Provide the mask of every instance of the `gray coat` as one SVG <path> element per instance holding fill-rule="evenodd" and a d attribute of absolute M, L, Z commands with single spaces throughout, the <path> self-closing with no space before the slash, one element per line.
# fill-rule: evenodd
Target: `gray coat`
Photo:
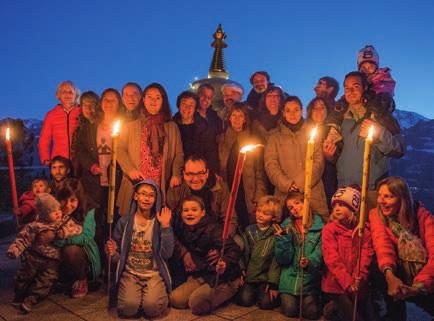
<path fill-rule="evenodd" d="M 293 132 L 283 124 L 280 124 L 276 131 L 271 135 L 265 148 L 265 170 L 271 182 L 275 187 L 275 195 L 280 197 L 283 201 L 289 191 L 290 187 L 293 182 L 303 193 L 305 184 L 305 165 L 308 139 L 312 128 L 308 125 L 305 122 L 297 132 Z M 312 190 L 310 205 L 312 209 L 326 219 L 328 216 L 328 212 L 324 187 L 321 179 L 324 168 L 324 160 L 322 150 L 322 144 L 316 142 L 313 157 Z"/>

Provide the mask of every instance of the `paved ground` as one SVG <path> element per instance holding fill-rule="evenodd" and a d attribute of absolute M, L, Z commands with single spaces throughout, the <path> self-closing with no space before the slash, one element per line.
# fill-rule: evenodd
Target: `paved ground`
<path fill-rule="evenodd" d="M 18 320 L 23 321 L 32 320 L 55 321 L 64 321 L 87 320 L 91 321 L 106 320 L 118 320 L 115 311 L 107 311 L 107 297 L 103 290 L 88 294 L 85 298 L 79 299 L 72 299 L 62 294 L 58 294 L 52 295 L 39 305 L 35 307 L 30 314 L 24 315 L 20 313 L 10 305 L 13 297 L 13 276 L 18 265 L 18 260 L 11 260 L 5 257 L 5 253 L 8 245 L 14 239 L 11 237 L 0 239 L 0 320 Z M 208 316 L 200 317 L 192 315 L 189 310 L 178 310 L 172 309 L 164 316 L 157 320 L 166 321 L 172 320 L 183 321 L 197 320 L 212 321 L 234 320 L 247 321 L 264 321 L 299 320 L 297 319 L 289 319 L 278 312 L 278 310 L 272 311 L 263 311 L 255 307 L 249 308 L 240 307 L 234 304 L 230 304 L 218 309 Z M 413 305 L 409 307 L 410 321 L 426 321 L 431 319 Z"/>

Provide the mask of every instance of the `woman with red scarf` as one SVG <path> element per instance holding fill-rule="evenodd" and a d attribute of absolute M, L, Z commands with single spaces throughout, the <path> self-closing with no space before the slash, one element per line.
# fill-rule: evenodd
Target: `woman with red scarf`
<path fill-rule="evenodd" d="M 134 183 L 146 179 L 151 179 L 155 181 L 161 189 L 163 196 L 163 202 L 165 201 L 166 193 L 169 186 L 173 187 L 181 184 L 181 174 L 183 163 L 183 150 L 179 130 L 175 122 L 171 120 L 171 113 L 167 94 L 163 86 L 157 83 L 152 83 L 145 88 L 142 96 L 143 102 L 145 107 L 141 116 L 136 120 L 121 128 L 118 150 L 118 161 L 124 173 L 117 199 L 117 205 L 119 206 L 120 216 L 126 214 L 129 208 Z"/>

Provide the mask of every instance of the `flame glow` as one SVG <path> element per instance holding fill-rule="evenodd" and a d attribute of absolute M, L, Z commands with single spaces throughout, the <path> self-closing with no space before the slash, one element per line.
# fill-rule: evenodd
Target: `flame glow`
<path fill-rule="evenodd" d="M 240 153 L 246 153 L 255 149 L 258 147 L 262 147 L 264 145 L 260 144 L 256 144 L 254 145 L 247 145 L 242 147 L 240 151 Z"/>
<path fill-rule="evenodd" d="M 317 127 L 315 127 L 311 132 L 310 139 L 308 140 L 313 141 L 314 141 L 315 138 L 317 133 Z"/>
<path fill-rule="evenodd" d="M 120 122 L 119 120 L 115 122 L 113 126 L 113 129 L 112 136 L 117 136 L 119 134 L 120 126 Z"/>
<path fill-rule="evenodd" d="M 371 126 L 368 132 L 368 136 L 367 138 L 368 140 L 372 140 L 373 138 L 374 130 L 374 126 Z"/>
<path fill-rule="evenodd" d="M 6 140 L 10 140 L 10 129 L 9 126 L 6 130 Z"/>

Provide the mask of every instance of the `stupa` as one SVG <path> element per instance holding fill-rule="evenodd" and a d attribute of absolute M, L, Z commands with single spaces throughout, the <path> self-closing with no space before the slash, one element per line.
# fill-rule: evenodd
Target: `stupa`
<path fill-rule="evenodd" d="M 236 82 L 229 79 L 229 74 L 225 68 L 223 50 L 224 48 L 229 47 L 225 41 L 227 35 L 223 30 L 221 24 L 219 24 L 216 31 L 213 35 L 214 41 L 210 44 L 214 49 L 213 57 L 212 58 L 208 73 L 208 78 L 200 79 L 193 82 L 190 89 L 194 92 L 196 92 L 200 85 L 206 83 L 212 85 L 215 90 L 215 94 L 212 103 L 213 108 L 218 110 L 223 107 L 223 102 L 221 92 L 221 87 L 226 83 L 235 83 L 242 87 L 242 85 Z"/>

